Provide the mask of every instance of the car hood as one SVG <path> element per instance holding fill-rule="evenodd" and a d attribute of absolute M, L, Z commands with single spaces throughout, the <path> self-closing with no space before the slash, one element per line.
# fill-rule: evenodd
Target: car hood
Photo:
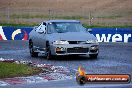
<path fill-rule="evenodd" d="M 93 34 L 82 32 L 69 32 L 65 33 L 55 33 L 49 34 L 47 35 L 47 39 L 51 41 L 61 40 L 74 41 L 81 41 L 92 40 L 96 40 L 96 38 Z"/>

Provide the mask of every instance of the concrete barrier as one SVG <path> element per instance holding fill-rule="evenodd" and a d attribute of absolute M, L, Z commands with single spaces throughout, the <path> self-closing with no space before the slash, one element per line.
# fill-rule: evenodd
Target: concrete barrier
<path fill-rule="evenodd" d="M 93 28 L 91 33 L 95 35 L 97 38 L 98 42 L 123 42 L 127 43 L 128 42 L 132 42 L 132 28 Z M 14 27 L 0 26 L 0 40 L 28 40 L 29 34 L 33 28 L 34 27 Z"/>

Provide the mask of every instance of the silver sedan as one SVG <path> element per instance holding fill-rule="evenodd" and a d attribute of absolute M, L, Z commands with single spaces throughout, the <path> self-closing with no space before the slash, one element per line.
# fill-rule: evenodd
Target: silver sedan
<path fill-rule="evenodd" d="M 48 21 L 42 22 L 39 26 L 35 26 L 33 30 L 30 32 L 29 37 L 29 47 L 31 56 L 36 57 L 34 56 L 38 56 L 38 52 L 39 54 L 40 52 L 45 54 L 47 59 L 51 59 L 53 57 L 51 56 L 66 55 L 88 55 L 92 58 L 97 58 L 99 51 L 99 43 L 97 41 L 96 37 L 92 34 L 90 34 L 88 29 L 84 28 L 80 22 L 81 21 L 71 20 L 50 20 Z"/>

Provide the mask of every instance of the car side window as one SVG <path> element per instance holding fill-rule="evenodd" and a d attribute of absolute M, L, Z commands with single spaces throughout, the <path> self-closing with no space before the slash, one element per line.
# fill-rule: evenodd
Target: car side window
<path fill-rule="evenodd" d="M 54 24 L 49 23 L 48 26 L 47 32 L 50 33 L 54 33 L 55 29 L 53 25 Z"/>

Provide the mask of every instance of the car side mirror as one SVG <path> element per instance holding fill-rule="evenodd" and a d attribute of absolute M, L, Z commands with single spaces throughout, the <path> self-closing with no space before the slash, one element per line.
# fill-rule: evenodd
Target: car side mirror
<path fill-rule="evenodd" d="M 92 29 L 87 29 L 87 32 L 92 32 Z"/>

